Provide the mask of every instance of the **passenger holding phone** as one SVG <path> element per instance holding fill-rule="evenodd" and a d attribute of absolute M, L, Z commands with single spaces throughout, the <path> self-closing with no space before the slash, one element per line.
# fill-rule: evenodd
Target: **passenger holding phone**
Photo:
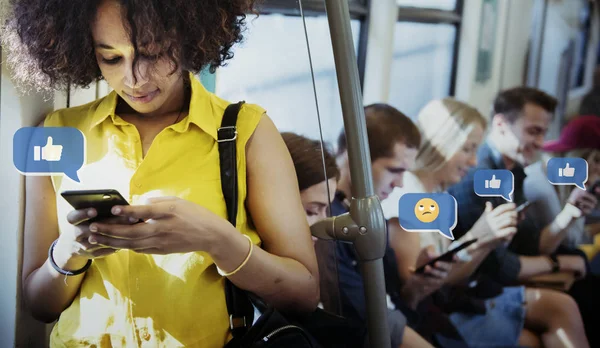
<path fill-rule="evenodd" d="M 600 118 L 596 116 L 580 116 L 569 122 L 562 130 L 558 140 L 545 142 L 543 149 L 546 153 L 545 159 L 538 162 L 527 168 L 527 177 L 524 183 L 524 189 L 527 200 L 535 201 L 531 210 L 540 226 L 546 226 L 542 232 L 540 240 L 540 252 L 547 254 L 553 253 L 560 245 L 570 248 L 575 248 L 579 245 L 593 243 L 593 238 L 600 230 L 594 223 L 599 221 L 598 198 L 600 194 L 600 187 L 595 185 L 600 179 Z M 588 171 L 587 190 L 583 190 L 574 186 L 568 185 L 554 186 L 547 181 L 547 161 L 552 157 L 577 157 L 585 159 L 588 164 Z"/>
<path fill-rule="evenodd" d="M 334 155 L 329 153 L 327 149 L 322 149 L 322 144 L 318 141 L 309 139 L 295 133 L 283 132 L 282 136 L 290 152 L 296 170 L 302 202 L 306 212 L 307 221 L 311 225 L 327 217 L 330 203 L 335 201 L 335 194 L 340 174 Z M 339 307 L 340 299 L 340 291 L 336 264 L 335 241 L 320 240 L 313 236 L 318 259 L 321 290 L 322 307 L 329 311 L 338 314 L 343 314 Z M 432 347 L 429 343 L 406 324 L 406 319 L 400 311 L 388 309 L 388 325 L 390 329 L 392 348 L 401 348 L 416 347 L 423 348 Z M 352 330 L 352 333 L 344 332 L 345 337 L 331 336 L 336 334 L 329 331 L 327 336 L 335 338 L 331 340 L 349 347 L 355 345 L 357 340 L 362 339 L 356 336 L 362 334 L 363 325 L 357 327 L 350 325 L 347 330 Z M 365 334 L 365 347 L 370 346 Z"/>
<path fill-rule="evenodd" d="M 460 260 L 446 279 L 447 286 L 433 295 L 438 306 L 449 313 L 453 323 L 470 346 L 539 346 L 541 340 L 548 342 L 559 338 L 553 333 L 559 326 L 567 329 L 568 334 L 581 333 L 575 320 L 568 328 L 540 314 L 542 310 L 566 314 L 560 298 L 547 291 L 527 289 L 523 286 L 505 287 L 502 292 L 484 300 L 475 297 L 468 290 L 468 280 L 479 280 L 471 277 L 481 263 L 498 245 L 509 242 L 516 232 L 517 216 L 515 203 L 507 203 L 494 207 L 488 202 L 483 213 L 469 231 L 455 242 L 456 244 L 477 238 L 478 242 L 468 247 L 468 257 Z M 414 252 L 419 246 L 432 245 L 442 252 L 451 247 L 449 240 L 436 233 L 427 232 L 423 233 L 407 232 L 402 229 L 397 218 L 399 196 L 409 192 L 426 193 L 443 192 L 448 187 L 460 181 L 476 163 L 476 152 L 483 139 L 487 121 L 475 108 L 451 98 L 433 101 L 426 105 L 418 115 L 417 124 L 424 137 L 416 159 L 416 165 L 405 177 L 404 189 L 397 189 L 383 204 L 388 224 L 391 241 L 398 261 L 399 272 L 404 279 L 411 274 L 408 269 L 418 262 Z M 543 332 L 539 331 L 540 326 L 546 328 Z M 454 300 L 437 300 L 445 298 Z M 582 346 L 588 345 L 584 340 Z"/>
<path fill-rule="evenodd" d="M 225 109 L 231 104 L 205 89 L 196 75 L 207 66 L 216 69 L 232 57 L 231 48 L 242 39 L 246 13 L 254 12 L 254 1 L 90 1 L 12 1 L 3 39 L 7 46 L 20 49 L 7 52 L 21 83 L 48 89 L 85 86 L 102 79 L 113 89 L 107 96 L 85 105 L 58 110 L 45 117 L 43 127 L 77 127 L 86 138 L 86 163 L 78 172 L 80 184 L 59 176 L 27 176 L 22 278 L 24 300 L 36 319 L 56 323 L 50 336 L 50 346 L 86 346 L 221 347 L 231 340 L 231 328 L 249 324 L 230 319 L 225 298 L 225 279 L 242 289 L 253 293 L 278 309 L 293 312 L 312 312 L 319 302 L 318 268 L 309 228 L 302 206 L 292 160 L 279 132 L 262 107 L 250 103 L 241 105 L 234 138 L 237 155 L 238 207 L 236 227 L 229 223 L 220 179 L 219 130 Z M 60 195 L 61 191 L 84 189 L 115 189 L 131 203 L 112 207 L 113 218 L 88 223 L 98 212 L 90 208 L 74 210 Z"/>

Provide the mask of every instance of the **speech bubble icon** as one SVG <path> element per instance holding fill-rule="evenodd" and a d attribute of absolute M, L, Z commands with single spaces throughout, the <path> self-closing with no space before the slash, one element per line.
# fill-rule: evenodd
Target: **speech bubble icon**
<path fill-rule="evenodd" d="M 38 176 L 45 175 L 65 175 L 75 181 L 80 182 L 77 172 L 85 162 L 85 141 L 83 133 L 78 128 L 66 127 L 25 127 L 20 129 L 14 134 L 13 141 L 13 162 L 17 170 L 24 175 L 34 175 Z"/>
<path fill-rule="evenodd" d="M 456 226 L 457 222 L 457 203 L 455 199 L 452 195 L 445 193 L 434 193 L 430 194 L 412 193 L 406 193 L 399 199 L 399 222 L 401 227 L 405 230 L 411 232 L 437 232 L 451 240 L 455 240 L 452 231 Z"/>
<path fill-rule="evenodd" d="M 474 179 L 474 192 L 481 197 L 503 197 L 507 202 L 512 202 L 512 196 L 514 192 L 514 176 L 512 172 L 508 170 L 500 170 L 480 169 L 475 172 Z"/>
<path fill-rule="evenodd" d="M 588 164 L 586 160 L 581 158 L 551 158 L 547 165 L 547 177 L 550 183 L 554 185 L 574 185 L 585 191 L 585 184 L 588 179 Z"/>

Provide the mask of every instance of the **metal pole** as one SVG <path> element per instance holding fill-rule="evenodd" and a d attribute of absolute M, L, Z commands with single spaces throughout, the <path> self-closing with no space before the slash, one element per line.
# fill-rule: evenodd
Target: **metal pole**
<path fill-rule="evenodd" d="M 540 83 L 540 76 L 541 62 L 543 54 L 544 43 L 545 39 L 545 32 L 547 20 L 548 10 L 549 5 L 547 0 L 543 0 L 543 7 L 540 32 L 539 44 L 537 48 L 537 56 L 535 68 L 535 87 L 539 87 Z"/>
<path fill-rule="evenodd" d="M 350 23 L 350 15 L 347 1 L 333 0 L 325 0 L 340 93 L 352 183 L 352 198 L 349 216 L 354 223 L 350 231 L 361 267 L 365 290 L 368 334 L 371 348 L 386 348 L 391 346 L 387 317 L 387 308 L 382 259 L 385 251 L 387 237 L 385 220 L 379 200 L 374 194 L 370 155 L 359 76 Z M 349 236 L 341 238 L 347 240 Z"/>
<path fill-rule="evenodd" d="M 363 106 L 355 52 L 350 24 L 349 9 L 346 1 L 334 0 L 326 0 L 326 6 L 335 61 L 338 84 L 340 88 L 340 95 L 349 156 L 353 155 L 358 163 L 362 163 L 364 167 L 356 166 L 351 166 L 352 190 L 355 197 L 359 198 L 373 195 L 373 185 L 370 167 L 370 157 Z"/>

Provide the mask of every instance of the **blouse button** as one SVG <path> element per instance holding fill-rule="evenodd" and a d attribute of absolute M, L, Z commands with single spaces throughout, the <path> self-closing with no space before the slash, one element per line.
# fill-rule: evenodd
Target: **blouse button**
<path fill-rule="evenodd" d="M 141 338 L 145 340 L 145 341 L 149 341 L 151 337 L 150 333 L 148 332 L 147 328 L 143 327 L 145 328 L 141 328 L 140 333 Z"/>

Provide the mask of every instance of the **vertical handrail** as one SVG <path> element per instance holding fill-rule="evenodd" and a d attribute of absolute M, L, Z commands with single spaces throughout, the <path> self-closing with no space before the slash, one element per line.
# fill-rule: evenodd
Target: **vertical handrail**
<path fill-rule="evenodd" d="M 360 264 L 362 276 L 364 281 L 367 317 L 367 326 L 371 348 L 391 347 L 387 316 L 387 307 L 383 266 L 383 259 L 387 237 L 385 221 L 379 200 L 374 194 L 370 155 L 358 68 L 352 36 L 349 7 L 346 0 L 325 0 L 341 101 L 352 185 L 352 198 L 349 216 L 359 230 L 357 234 L 351 234 Z"/>

